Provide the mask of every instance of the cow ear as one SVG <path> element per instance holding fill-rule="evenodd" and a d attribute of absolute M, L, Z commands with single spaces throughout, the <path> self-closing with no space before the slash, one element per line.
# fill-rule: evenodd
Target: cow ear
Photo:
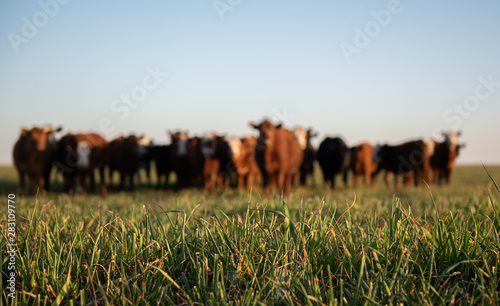
<path fill-rule="evenodd" d="M 260 129 L 260 125 L 256 125 L 255 123 L 251 122 L 250 121 L 249 126 L 255 129 Z"/>
<path fill-rule="evenodd" d="M 21 135 L 23 136 L 27 134 L 28 132 L 28 130 L 27 129 L 23 127 L 22 129 L 21 127 Z"/>
<path fill-rule="evenodd" d="M 276 129 L 278 129 L 282 128 L 282 123 L 278 123 L 280 124 L 276 125 Z"/>

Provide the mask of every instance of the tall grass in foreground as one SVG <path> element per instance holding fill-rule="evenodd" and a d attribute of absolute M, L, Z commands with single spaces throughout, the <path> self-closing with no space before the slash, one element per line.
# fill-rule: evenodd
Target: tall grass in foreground
<path fill-rule="evenodd" d="M 187 210 L 167 210 L 156 204 L 145 204 L 121 211 L 86 210 L 84 205 L 60 198 L 43 203 L 32 203 L 24 215 L 18 215 L 18 236 L 17 269 L 21 274 L 18 280 L 16 303 L 29 305 L 67 304 L 72 305 L 103 304 L 113 305 L 170 304 L 291 304 L 307 305 L 404 304 L 423 305 L 427 304 L 500 305 L 500 283 L 498 273 L 500 262 L 500 228 L 494 198 L 490 197 L 493 215 L 477 212 L 468 214 L 447 212 L 435 206 L 432 214 L 415 216 L 412 206 L 395 197 L 384 205 L 382 210 L 372 215 L 357 209 L 356 195 L 352 197 L 349 207 L 341 211 L 319 199 L 306 209 L 299 203 L 286 203 L 279 199 L 266 205 L 249 204 L 242 213 L 228 216 L 222 211 L 204 218 L 197 211 L 203 208 L 197 205 Z M 3 292 L 2 303 L 12 303 Z M 5 239 L 1 239 L 1 249 L 6 250 Z M 431 206 L 433 201 L 428 192 L 426 198 Z M 2 268 L 7 258 L 2 252 Z"/>

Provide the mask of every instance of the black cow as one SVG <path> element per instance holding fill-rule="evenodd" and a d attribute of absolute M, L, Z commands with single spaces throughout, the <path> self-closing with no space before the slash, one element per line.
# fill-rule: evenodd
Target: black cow
<path fill-rule="evenodd" d="M 406 183 L 413 179 L 416 187 L 424 178 L 424 172 L 427 161 L 426 147 L 424 141 L 420 140 L 410 141 L 399 145 L 393 146 L 385 144 L 385 145 L 375 147 L 375 162 L 378 162 L 378 167 L 375 173 L 377 175 L 379 171 L 384 170 L 395 175 L 395 179 L 394 188 L 398 186 L 399 177 L 402 175 Z M 385 180 L 386 183 L 389 187 L 389 177 L 386 173 Z"/>
<path fill-rule="evenodd" d="M 149 156 L 152 162 L 154 160 L 157 177 L 157 189 L 160 189 L 162 185 L 166 188 L 168 185 L 169 174 L 173 171 L 172 154 L 172 145 L 154 145 L 149 148 Z"/>
<path fill-rule="evenodd" d="M 331 189 L 335 189 L 335 175 L 337 174 L 344 173 L 348 167 L 350 162 L 350 150 L 342 139 L 338 137 L 333 138 L 327 137 L 321 143 L 318 149 L 317 155 L 317 159 L 319 163 L 322 170 L 325 183 L 330 182 Z M 346 176 L 344 176 L 344 184 L 345 182 Z"/>

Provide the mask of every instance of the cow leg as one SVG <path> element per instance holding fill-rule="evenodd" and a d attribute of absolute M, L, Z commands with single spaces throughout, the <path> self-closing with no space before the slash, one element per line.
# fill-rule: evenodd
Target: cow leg
<path fill-rule="evenodd" d="M 286 195 L 290 189 L 292 182 L 293 180 L 294 182 L 295 175 L 290 173 L 284 173 L 283 176 L 283 186 L 282 190 L 279 191 L 283 193 L 283 195 Z"/>
<path fill-rule="evenodd" d="M 131 172 L 130 174 L 129 172 L 129 191 L 134 191 L 134 181 L 135 173 Z"/>
<path fill-rule="evenodd" d="M 424 173 L 426 172 L 419 168 L 417 168 L 414 172 L 414 186 L 419 186 L 419 185 L 424 179 Z"/>
<path fill-rule="evenodd" d="M 348 179 L 348 169 L 346 169 L 343 173 L 343 182 L 345 187 L 349 186 L 348 185 L 347 183 Z"/>
<path fill-rule="evenodd" d="M 301 169 L 300 174 L 300 185 L 303 186 L 307 186 L 307 171 L 305 169 Z"/>
<path fill-rule="evenodd" d="M 79 174 L 74 185 L 74 187 L 77 194 L 78 190 L 82 195 L 86 195 L 87 193 L 85 186 L 86 186 L 86 178 L 87 174 L 85 170 L 81 170 L 80 172 L 79 170 Z"/>
<path fill-rule="evenodd" d="M 287 177 L 285 171 L 281 170 L 279 172 L 278 170 L 277 180 L 279 193 L 286 192 L 285 190 L 285 186 Z"/>
<path fill-rule="evenodd" d="M 25 173 L 21 171 L 19 171 L 19 190 L 20 196 L 24 196 L 26 180 L 25 179 Z"/>
<path fill-rule="evenodd" d="M 353 172 L 353 186 L 356 187 L 357 187 L 358 183 L 359 174 L 357 172 Z M 366 185 L 367 178 L 366 173 L 364 176 L 365 187 L 367 184 Z"/>
<path fill-rule="evenodd" d="M 37 183 L 36 179 L 34 175 L 30 174 L 29 176 L 28 174 L 29 184 L 29 195 L 34 195 L 36 191 Z"/>
<path fill-rule="evenodd" d="M 387 187 L 390 187 L 390 172 L 388 171 L 387 170 L 384 176 L 384 180 Z"/>
<path fill-rule="evenodd" d="M 371 187 L 374 187 L 378 174 L 378 172 L 375 172 L 370 175 L 370 179 Z"/>
<path fill-rule="evenodd" d="M 90 185 L 90 189 L 89 189 L 91 193 L 95 193 L 95 173 L 94 169 L 90 169 L 92 170 L 89 170 L 88 174 L 89 174 Z"/>
<path fill-rule="evenodd" d="M 399 187 L 399 181 L 401 178 L 401 174 L 396 172 L 394 174 L 394 189 L 398 189 Z"/>
<path fill-rule="evenodd" d="M 120 179 L 119 190 L 122 191 L 123 191 L 125 187 L 126 173 L 124 171 L 120 171 Z"/>
<path fill-rule="evenodd" d="M 363 176 L 363 182 L 365 187 L 369 187 L 369 182 L 370 174 L 368 170 L 365 170 Z M 355 181 L 357 181 L 357 178 L 355 178 Z"/>
<path fill-rule="evenodd" d="M 249 192 L 253 189 L 255 182 L 256 176 L 255 174 L 250 172 L 251 173 L 248 173 L 246 177 L 247 182 L 247 189 Z"/>
<path fill-rule="evenodd" d="M 331 182 L 331 186 L 332 190 L 335 189 L 335 174 L 331 174 L 329 178 L 330 182 Z"/>
<path fill-rule="evenodd" d="M 47 191 L 50 191 L 50 179 L 52 168 L 52 164 L 49 163 L 44 170 L 43 181 L 43 189 Z"/>
<path fill-rule="evenodd" d="M 238 173 L 238 187 L 237 187 L 239 191 L 242 191 L 244 189 L 245 177 L 243 174 Z M 248 175 L 247 178 L 247 186 L 249 186 L 250 179 L 250 175 Z"/>
<path fill-rule="evenodd" d="M 100 167 L 99 168 L 100 189 L 100 193 L 101 195 L 105 195 L 107 194 L 107 190 L 105 180 L 105 167 L 104 165 Z"/>

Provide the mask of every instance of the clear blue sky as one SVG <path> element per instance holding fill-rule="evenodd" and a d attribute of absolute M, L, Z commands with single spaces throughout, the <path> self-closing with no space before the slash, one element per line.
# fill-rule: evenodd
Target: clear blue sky
<path fill-rule="evenodd" d="M 462 163 L 500 163 L 500 0 L 399 1 L 255 0 L 90 1 L 76 0 L 61 5 L 55 0 L 27 1 L 4 0 L 0 4 L 0 111 L 2 115 L 0 137 L 0 164 L 11 163 L 11 150 L 21 127 L 50 123 L 63 126 L 65 131 L 102 131 L 102 122 L 114 131 L 104 133 L 110 139 L 121 133 L 147 134 L 159 143 L 168 143 L 166 130 L 187 129 L 193 134 L 213 130 L 230 136 L 254 134 L 247 123 L 267 117 L 281 119 L 289 126 L 302 125 L 320 131 L 316 144 L 327 135 L 341 135 L 350 146 L 363 141 L 397 143 L 410 139 L 429 138 L 439 130 L 462 130 L 461 141 L 467 144 L 458 161 Z M 160 84 L 151 76 L 150 70 L 159 70 Z M 136 96 L 126 104 L 121 96 L 132 94 Z"/>

